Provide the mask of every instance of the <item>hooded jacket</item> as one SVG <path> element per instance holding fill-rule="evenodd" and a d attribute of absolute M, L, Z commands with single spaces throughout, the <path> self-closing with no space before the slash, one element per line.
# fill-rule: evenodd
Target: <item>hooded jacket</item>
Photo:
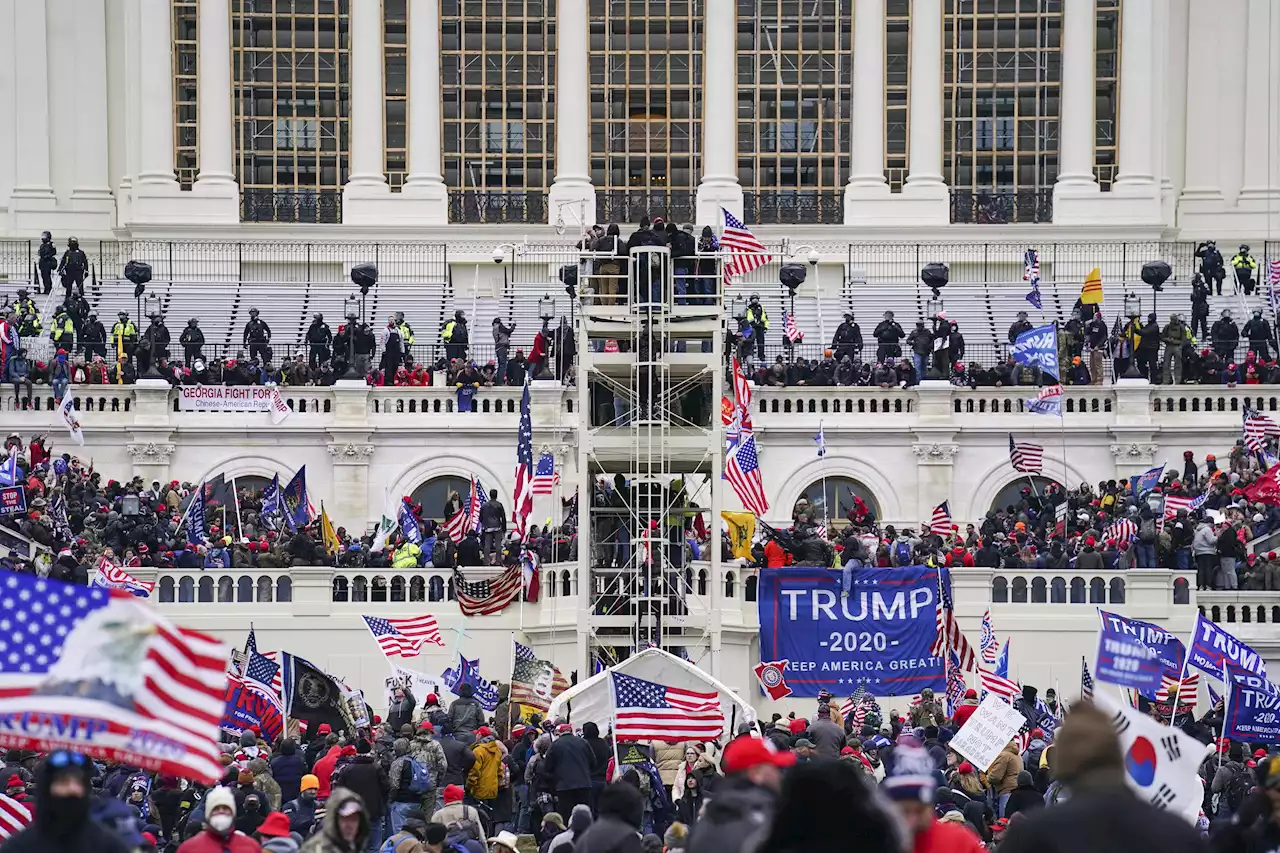
<path fill-rule="evenodd" d="M 502 775 L 502 763 L 506 748 L 491 736 L 483 739 L 472 748 L 476 760 L 467 774 L 467 790 L 475 800 L 492 800 L 497 798 Z"/>
<path fill-rule="evenodd" d="M 716 795 L 707 802 L 703 816 L 696 825 L 686 847 L 687 853 L 717 853 L 742 850 L 747 839 L 769 824 L 776 808 L 776 795 L 769 789 L 755 785 L 743 776 L 736 774 L 726 778 L 717 789 Z"/>
<path fill-rule="evenodd" d="M 119 837 L 89 818 L 91 788 L 87 771 L 81 771 L 86 793 L 79 817 L 69 813 L 76 809 L 55 808 L 50 794 L 51 768 L 45 764 L 38 773 L 34 807 L 35 816 L 31 824 L 5 842 L 2 848 L 8 853 L 47 853 L 52 850 L 61 853 L 128 853 L 128 849 Z"/>
<path fill-rule="evenodd" d="M 1017 778 L 1022 769 L 1022 760 L 1016 745 L 1011 742 L 996 757 L 987 772 L 990 786 L 1000 794 L 1005 794 L 1013 792 L 1017 785 Z"/>
<path fill-rule="evenodd" d="M 386 773 L 371 753 L 362 753 L 356 755 L 352 761 L 341 769 L 335 776 L 334 782 L 359 796 L 365 807 L 366 814 L 373 820 L 380 820 L 384 814 L 386 801 L 389 794 L 389 781 Z"/>
<path fill-rule="evenodd" d="M 484 724 L 484 711 L 480 704 L 473 696 L 473 691 L 470 684 L 464 684 L 460 686 L 459 698 L 452 702 L 448 711 L 451 728 L 454 733 L 473 732 Z"/>
<path fill-rule="evenodd" d="M 359 829 L 353 842 L 349 844 L 342 838 L 339 827 L 339 820 L 326 819 L 319 831 L 305 842 L 301 849 L 305 853 L 357 853 L 366 849 L 370 831 L 370 822 L 368 813 L 361 798 L 349 789 L 339 787 L 334 789 L 326 807 L 326 814 L 336 814 L 343 804 L 353 800 L 361 805 Z"/>
<path fill-rule="evenodd" d="M 301 777 L 307 772 L 303 757 L 298 754 L 296 745 L 291 741 L 287 740 L 281 747 L 281 752 L 270 760 L 271 776 L 279 786 L 281 802 L 286 803 L 298 797 L 300 790 Z"/>
<path fill-rule="evenodd" d="M 343 748 L 339 745 L 333 745 L 324 756 L 315 762 L 313 768 L 313 774 L 317 776 L 319 783 L 318 798 L 325 799 L 331 795 L 332 779 L 337 761 L 341 754 Z"/>
<path fill-rule="evenodd" d="M 428 771 L 432 779 L 433 789 L 441 788 L 448 768 L 448 763 L 440 742 L 425 731 L 418 731 L 410 744 L 410 756 L 423 765 Z"/>
<path fill-rule="evenodd" d="M 601 791 L 599 801 L 599 819 L 577 838 L 574 844 L 574 853 L 641 853 L 641 829 L 643 815 L 643 801 L 639 790 L 625 782 L 617 782 L 607 786 Z M 716 849 L 723 851 L 740 849 L 722 846 Z"/>

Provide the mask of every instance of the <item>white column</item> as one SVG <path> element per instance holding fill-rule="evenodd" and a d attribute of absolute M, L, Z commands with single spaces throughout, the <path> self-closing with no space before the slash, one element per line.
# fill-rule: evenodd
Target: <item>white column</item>
<path fill-rule="evenodd" d="M 737 79 L 736 56 L 736 8 L 734 0 L 706 0 L 703 33 L 703 56 L 702 173 L 697 195 L 697 217 L 699 224 L 718 226 L 723 223 L 721 207 L 742 218 L 744 205 L 743 194 L 737 176 Z"/>
<path fill-rule="evenodd" d="M 199 173 L 194 187 L 197 192 L 235 196 L 238 192 L 234 171 L 233 142 L 230 0 L 200 0 L 197 12 L 197 59 L 198 63 L 197 92 L 199 151 Z"/>
<path fill-rule="evenodd" d="M 1205 203 L 1216 205 L 1223 203 L 1219 173 L 1221 142 L 1219 135 L 1227 125 L 1227 121 L 1205 120 L 1207 109 L 1212 115 L 1220 98 L 1219 87 L 1222 58 L 1218 50 L 1206 48 L 1211 45 L 1222 45 L 1217 0 L 1190 0 L 1187 53 L 1188 70 L 1185 90 L 1186 112 L 1185 180 L 1181 198 L 1182 202 Z M 1238 125 L 1231 132 L 1242 132 Z M 1232 34 L 1232 38 L 1238 38 L 1239 34 Z"/>
<path fill-rule="evenodd" d="M 1274 203 L 1280 198 L 1280 81 L 1280 59 L 1274 53 L 1280 33 L 1280 8 L 1276 7 L 1275 0 L 1248 0 L 1246 50 L 1245 110 L 1248 117 L 1245 128 L 1240 129 L 1244 136 L 1243 183 L 1239 199 L 1240 206 L 1267 209 L 1267 201 L 1272 200 L 1271 210 L 1280 214 Z"/>
<path fill-rule="evenodd" d="M 943 154 L 943 5 L 941 0 L 912 0 L 910 34 L 909 173 L 903 194 L 948 195 L 942 174 Z"/>
<path fill-rule="evenodd" d="M 70 132 L 74 140 L 73 200 L 91 199 L 97 202 L 109 202 L 112 196 L 109 183 L 107 127 L 108 123 L 108 109 L 105 0 L 78 0 L 73 22 L 75 55 L 69 59 L 73 62 L 77 97 L 74 120 L 69 127 L 59 129 L 60 133 Z"/>
<path fill-rule="evenodd" d="M 12 56 L 16 114 L 12 117 L 15 140 L 16 175 L 12 196 L 27 203 L 35 201 L 53 202 L 49 145 L 50 141 L 49 62 L 54 61 L 48 49 L 47 0 L 14 0 L 12 20 L 8 23 L 13 27 L 15 51 Z"/>
<path fill-rule="evenodd" d="M 408 62 L 409 84 L 408 113 L 408 175 L 401 194 L 419 199 L 431 209 L 423 211 L 441 224 L 447 221 L 448 199 L 442 172 L 442 126 L 440 56 L 440 0 L 408 0 Z"/>
<path fill-rule="evenodd" d="M 1118 170 L 1114 189 L 1121 192 L 1146 191 L 1155 181 L 1155 148 L 1161 136 L 1156 125 L 1156 91 L 1157 53 L 1155 0 L 1123 0 L 1121 16 L 1121 33 L 1123 50 L 1119 72 L 1118 147 Z"/>
<path fill-rule="evenodd" d="M 351 84 L 350 125 L 350 174 L 346 190 L 348 196 L 354 191 L 361 196 L 389 194 L 384 167 L 384 66 L 381 3 L 370 0 L 350 4 L 350 70 Z"/>
<path fill-rule="evenodd" d="M 586 0 L 560 0 L 557 11 L 556 93 L 555 110 L 555 174 L 549 195 L 550 206 L 548 216 L 551 223 L 563 220 L 567 226 L 585 227 L 596 222 L 595 193 L 590 179 L 589 92 L 589 64 L 588 5 Z"/>
<path fill-rule="evenodd" d="M 855 0 L 852 38 L 853 60 L 851 129 L 851 170 L 846 191 L 846 202 L 852 198 L 882 197 L 890 194 L 884 174 L 885 160 L 885 56 L 884 52 L 885 20 L 884 0 Z"/>
<path fill-rule="evenodd" d="M 1074 191 L 1097 191 L 1094 164 L 1096 76 L 1095 41 L 1096 17 L 1094 0 L 1063 0 L 1062 57 L 1060 92 L 1059 141 L 1059 173 L 1055 189 L 1070 188 Z"/>
<path fill-rule="evenodd" d="M 139 46 L 139 172 L 134 182 L 135 188 L 141 191 L 145 186 L 147 195 L 179 191 L 174 170 L 173 75 L 172 20 L 169 0 L 140 0 Z"/>

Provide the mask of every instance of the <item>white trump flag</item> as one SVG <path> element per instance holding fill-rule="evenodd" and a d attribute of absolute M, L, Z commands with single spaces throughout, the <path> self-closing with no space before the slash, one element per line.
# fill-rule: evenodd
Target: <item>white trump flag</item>
<path fill-rule="evenodd" d="M 1177 729 L 1164 725 L 1115 699 L 1102 690 L 1093 697 L 1098 708 L 1111 716 L 1120 743 L 1127 783 L 1138 796 L 1158 807 L 1182 815 L 1191 823 L 1196 821 L 1203 799 L 1203 787 L 1197 772 L 1199 766 L 1213 746 L 1201 743 Z"/>

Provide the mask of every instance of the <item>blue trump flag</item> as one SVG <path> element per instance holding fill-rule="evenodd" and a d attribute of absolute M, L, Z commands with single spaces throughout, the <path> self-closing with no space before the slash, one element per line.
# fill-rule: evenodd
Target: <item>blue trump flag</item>
<path fill-rule="evenodd" d="M 442 674 L 442 680 L 454 693 L 458 693 L 462 684 L 469 684 L 472 688 L 474 697 L 485 710 L 490 711 L 495 710 L 499 701 L 499 697 L 496 690 L 491 683 L 481 677 L 479 673 L 479 659 L 469 660 L 460 655 L 460 665 L 456 668 L 448 668 Z"/>
<path fill-rule="evenodd" d="M 1130 478 L 1131 488 L 1136 496 L 1140 498 L 1151 491 L 1158 485 L 1160 477 L 1162 476 L 1165 466 L 1163 464 L 1157 467 L 1153 468 L 1140 475 L 1136 475 Z"/>
<path fill-rule="evenodd" d="M 186 522 L 187 534 L 190 541 L 199 544 L 205 541 L 206 520 L 205 515 L 204 492 L 202 487 L 195 490 L 188 508 Z"/>
<path fill-rule="evenodd" d="M 398 513 L 398 520 L 401 533 L 405 540 L 416 545 L 421 545 L 423 540 L 422 531 L 412 510 L 405 501 L 401 501 Z"/>
<path fill-rule="evenodd" d="M 275 529 L 275 522 L 274 517 L 280 513 L 280 487 L 278 473 L 263 490 L 260 516 L 268 528 Z"/>
<path fill-rule="evenodd" d="M 1057 345 L 1055 324 L 1048 324 L 1020 334 L 1009 350 L 1016 363 L 1038 367 L 1043 371 L 1055 377 L 1059 374 Z"/>
<path fill-rule="evenodd" d="M 1264 677 L 1229 666 L 1230 671 L 1223 729 L 1223 736 L 1231 739 L 1280 745 L 1280 689 Z"/>
<path fill-rule="evenodd" d="M 995 666 L 995 674 L 1008 680 L 1010 640 L 1007 639 L 998 657 Z"/>
<path fill-rule="evenodd" d="M 1265 664 L 1261 656 L 1253 649 L 1202 615 L 1198 613 L 1189 650 L 1188 666 L 1194 666 L 1212 676 L 1221 679 L 1224 663 L 1229 663 L 1260 676 L 1266 676 Z"/>
<path fill-rule="evenodd" d="M 1164 648 L 1165 656 L 1180 655 L 1180 651 L 1172 651 L 1168 645 L 1170 640 L 1181 645 L 1171 634 L 1158 626 L 1099 610 L 1101 622 L 1096 665 L 1094 672 L 1097 680 L 1135 689 L 1146 694 L 1152 694 L 1161 686 L 1164 666 L 1156 646 Z M 1174 678 L 1178 677 L 1180 666 L 1174 671 Z"/>
<path fill-rule="evenodd" d="M 284 517 L 291 528 L 304 526 L 310 522 L 309 502 L 307 492 L 305 468 L 304 464 L 281 492 L 280 500 Z"/>
<path fill-rule="evenodd" d="M 758 607 L 760 624 L 760 655 L 763 660 L 789 660 L 787 682 L 797 697 L 816 697 L 823 688 L 839 696 L 862 684 L 875 695 L 914 695 L 924 688 L 945 691 L 944 661 L 930 652 L 937 633 L 935 618 L 939 583 L 937 569 L 917 566 L 888 569 L 853 569 L 849 596 L 841 597 L 840 574 L 818 567 L 794 567 L 761 570 Z"/>

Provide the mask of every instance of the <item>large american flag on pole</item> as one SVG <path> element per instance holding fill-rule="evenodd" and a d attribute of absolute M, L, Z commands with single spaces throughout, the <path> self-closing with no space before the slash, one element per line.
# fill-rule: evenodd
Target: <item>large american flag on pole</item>
<path fill-rule="evenodd" d="M 1018 684 L 987 669 L 978 667 L 980 683 L 984 691 L 994 693 L 1007 701 L 1011 701 L 1022 692 Z"/>
<path fill-rule="evenodd" d="M 362 617 L 382 652 L 386 656 L 396 655 L 402 657 L 419 656 L 422 644 L 427 643 L 444 646 L 435 616 L 428 615 L 418 617 L 391 619 L 366 615 Z"/>
<path fill-rule="evenodd" d="M 0 792 L 0 839 L 6 839 L 18 833 L 32 822 L 33 814 L 29 806 L 10 797 Z"/>
<path fill-rule="evenodd" d="M 770 507 L 765 492 L 755 442 L 753 435 L 746 435 L 744 439 L 736 446 L 726 462 L 726 477 L 746 509 L 759 517 L 763 517 Z"/>
<path fill-rule="evenodd" d="M 467 500 L 452 517 L 445 521 L 442 527 L 443 532 L 455 543 L 461 542 L 470 531 L 478 530 L 480 509 L 487 503 L 488 498 L 477 478 L 473 477 L 471 481 L 471 488 Z"/>
<path fill-rule="evenodd" d="M 1087 659 L 1082 655 L 1081 690 L 1081 700 L 1091 701 L 1093 697 L 1094 687 L 1094 681 L 1087 665 Z"/>
<path fill-rule="evenodd" d="M 115 759 L 149 770 L 213 784 L 223 775 L 218 742 L 226 689 L 229 648 L 212 637 L 173 624 L 126 592 L 67 584 L 24 574 L 0 572 L 0 607 L 8 624 L 0 643 L 0 719 L 25 719 L 24 726 L 0 729 L 0 748 L 48 750 L 66 749 L 93 757 Z"/>
<path fill-rule="evenodd" d="M 949 509 L 949 501 L 944 501 L 933 509 L 930 525 L 930 532 L 943 537 L 949 536 L 952 532 L 953 521 Z"/>
<path fill-rule="evenodd" d="M 794 314 L 790 314 L 784 308 L 783 315 L 784 334 L 788 341 L 793 344 L 803 338 L 803 334 L 798 328 Z"/>
<path fill-rule="evenodd" d="M 1256 410 L 1246 406 L 1243 410 L 1243 438 L 1246 445 L 1251 452 L 1256 453 L 1261 452 L 1265 447 L 1265 443 L 1268 438 L 1280 437 L 1280 425 L 1270 417 L 1262 414 Z"/>
<path fill-rule="evenodd" d="M 725 223 L 721 241 L 721 249 L 730 255 L 723 268 L 723 278 L 726 285 L 731 284 L 733 276 L 746 274 L 770 262 L 772 258 L 766 251 L 764 245 L 747 229 L 745 225 L 727 210 L 722 208 Z"/>
<path fill-rule="evenodd" d="M 527 532 L 527 520 L 533 509 L 533 485 L 532 430 L 530 404 L 530 383 L 526 377 L 521 400 L 520 419 L 517 444 L 517 463 L 515 473 L 513 508 L 512 515 L 516 531 L 523 542 Z"/>
<path fill-rule="evenodd" d="M 615 731 L 618 741 L 649 740 L 672 742 L 716 740 L 722 736 L 725 722 L 718 691 L 702 692 L 677 688 L 615 672 L 610 673 L 614 692 L 616 715 Z"/>
<path fill-rule="evenodd" d="M 100 557 L 97 566 L 97 571 L 92 582 L 93 586 L 123 590 L 141 598 L 148 598 L 154 589 L 156 582 L 146 582 L 140 581 L 113 563 L 105 555 Z"/>
<path fill-rule="evenodd" d="M 974 651 L 963 634 L 954 613 L 949 570 L 945 567 L 938 567 L 938 597 L 935 616 L 936 637 L 930 651 L 933 656 L 941 657 L 949 649 L 956 653 L 961 669 L 965 671 L 973 671 L 977 666 L 977 659 Z"/>
<path fill-rule="evenodd" d="M 1009 446 L 1010 460 L 1014 469 L 1021 473 L 1041 473 L 1043 469 L 1043 446 L 1029 442 L 1015 442 L 1013 436 L 1009 433 Z"/>

